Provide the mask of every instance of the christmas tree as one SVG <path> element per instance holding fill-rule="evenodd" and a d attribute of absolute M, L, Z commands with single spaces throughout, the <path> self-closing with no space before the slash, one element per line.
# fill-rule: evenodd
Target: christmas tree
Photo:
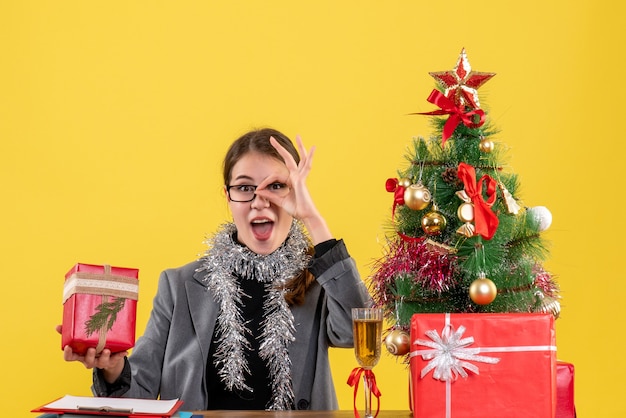
<path fill-rule="evenodd" d="M 439 108 L 430 112 L 418 114 L 432 117 L 433 133 L 428 139 L 416 137 L 406 155 L 407 165 L 397 171 L 398 178 L 387 179 L 386 190 L 393 194 L 392 215 L 384 254 L 374 265 L 371 284 L 376 304 L 384 308 L 387 318 L 393 325 L 386 339 L 388 350 L 397 355 L 407 354 L 409 347 L 407 334 L 413 313 L 544 312 L 558 317 L 560 310 L 558 285 L 553 275 L 542 266 L 548 255 L 547 243 L 542 234 L 551 224 L 551 214 L 544 206 L 525 207 L 519 195 L 519 180 L 517 175 L 505 169 L 505 147 L 494 139 L 497 133 L 487 114 L 480 106 L 477 89 L 496 74 L 472 71 L 466 53 L 462 50 L 455 67 L 449 71 L 429 73 L 438 83 L 427 100 Z"/>

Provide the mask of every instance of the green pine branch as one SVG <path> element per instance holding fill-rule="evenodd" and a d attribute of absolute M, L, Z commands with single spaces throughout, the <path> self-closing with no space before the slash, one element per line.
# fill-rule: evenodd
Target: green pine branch
<path fill-rule="evenodd" d="M 85 323 L 85 331 L 88 337 L 89 336 L 101 329 L 111 330 L 117 318 L 117 314 L 121 311 L 127 299 L 118 297 L 111 301 L 101 303 L 101 304 L 96 307 L 96 312 Z"/>

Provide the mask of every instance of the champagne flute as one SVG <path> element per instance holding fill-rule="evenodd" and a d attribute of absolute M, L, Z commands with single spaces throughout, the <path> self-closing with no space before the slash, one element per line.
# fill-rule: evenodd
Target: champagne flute
<path fill-rule="evenodd" d="M 355 357 L 361 368 L 370 371 L 379 361 L 381 354 L 382 326 L 383 326 L 383 308 L 352 308 L 352 315 Z M 365 413 L 364 418 L 372 418 L 371 407 L 372 382 L 369 377 L 369 373 L 365 372 L 363 377 L 365 396 Z"/>

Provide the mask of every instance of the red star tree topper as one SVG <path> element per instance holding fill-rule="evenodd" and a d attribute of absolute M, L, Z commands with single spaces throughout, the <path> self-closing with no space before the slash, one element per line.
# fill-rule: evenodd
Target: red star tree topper
<path fill-rule="evenodd" d="M 437 80 L 445 89 L 444 94 L 458 106 L 466 106 L 476 110 L 480 108 L 477 89 L 481 86 L 495 75 L 495 73 L 477 72 L 472 70 L 464 48 L 463 47 L 455 67 L 452 70 L 439 72 L 430 72 L 429 74 Z"/>

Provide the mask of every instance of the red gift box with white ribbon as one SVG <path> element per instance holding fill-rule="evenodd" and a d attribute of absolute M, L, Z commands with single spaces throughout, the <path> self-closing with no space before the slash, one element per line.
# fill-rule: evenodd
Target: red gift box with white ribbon
<path fill-rule="evenodd" d="M 556 344 L 554 317 L 550 314 L 515 313 L 497 314 L 414 314 L 411 323 L 411 348 L 410 359 L 413 418 L 526 418 L 530 417 L 551 418 L 555 416 L 556 398 Z"/>
<path fill-rule="evenodd" d="M 98 353 L 107 348 L 114 352 L 124 351 L 135 346 L 136 308 L 138 296 L 138 269 L 77 263 L 66 275 L 63 291 L 63 316 L 61 349 L 69 345 L 75 353 L 84 354 L 88 348 L 94 347 Z"/>

